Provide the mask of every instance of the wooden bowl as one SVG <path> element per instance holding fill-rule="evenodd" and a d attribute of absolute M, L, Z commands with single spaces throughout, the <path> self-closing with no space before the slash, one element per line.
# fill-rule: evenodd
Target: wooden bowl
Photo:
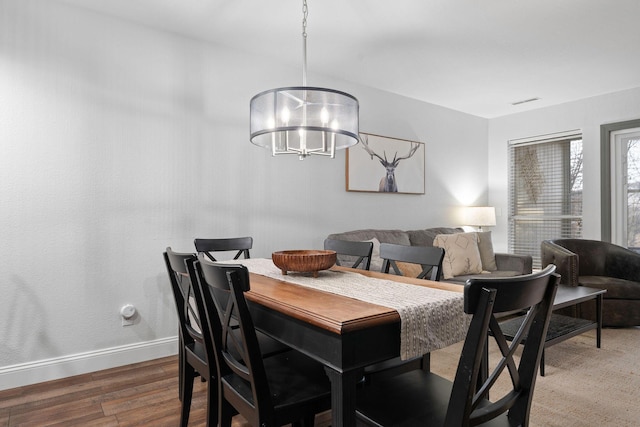
<path fill-rule="evenodd" d="M 329 269 L 336 263 L 337 256 L 335 251 L 327 250 L 289 250 L 285 251 L 272 252 L 272 259 L 275 265 L 281 269 L 283 275 L 287 275 L 288 272 L 296 272 L 313 273 L 313 277 L 318 277 L 318 271 Z"/>

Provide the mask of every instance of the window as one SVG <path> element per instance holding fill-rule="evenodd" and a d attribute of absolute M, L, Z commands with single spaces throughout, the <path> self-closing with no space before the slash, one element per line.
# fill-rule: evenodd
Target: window
<path fill-rule="evenodd" d="M 636 249 L 639 244 L 636 239 L 629 236 L 640 233 L 638 205 L 634 205 L 640 196 L 637 191 L 639 186 L 637 176 L 633 169 L 637 166 L 636 153 L 638 149 L 632 141 L 639 138 L 633 136 L 640 128 L 640 119 L 601 125 L 600 139 L 601 149 L 600 153 L 601 169 L 601 240 Z"/>
<path fill-rule="evenodd" d="M 611 195 L 611 221 L 612 243 L 636 250 L 640 249 L 640 128 L 636 128 L 611 132 L 611 178 L 612 182 Z"/>
<path fill-rule="evenodd" d="M 580 132 L 574 131 L 565 133 L 524 140 L 510 141 L 509 146 L 509 251 L 513 253 L 532 256 L 534 269 L 540 268 L 540 245 L 543 240 L 562 238 L 580 238 L 582 234 L 582 141 Z"/>

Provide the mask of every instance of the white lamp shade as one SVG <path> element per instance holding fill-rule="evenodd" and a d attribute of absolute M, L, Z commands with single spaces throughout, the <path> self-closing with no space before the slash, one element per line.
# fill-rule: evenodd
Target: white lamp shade
<path fill-rule="evenodd" d="M 495 207 L 465 207 L 462 212 L 463 225 L 476 226 L 476 227 L 491 226 L 495 226 L 496 222 Z"/>

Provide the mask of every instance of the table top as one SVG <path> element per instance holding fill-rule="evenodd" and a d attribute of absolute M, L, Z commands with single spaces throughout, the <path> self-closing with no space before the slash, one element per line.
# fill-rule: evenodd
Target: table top
<path fill-rule="evenodd" d="M 556 294 L 554 301 L 553 310 L 558 309 L 596 298 L 600 295 L 604 294 L 607 290 L 580 286 L 575 286 L 559 285 Z"/>
<path fill-rule="evenodd" d="M 400 316 L 395 309 L 378 305 L 339 295 L 293 284 L 286 281 L 286 276 L 281 280 L 257 274 L 251 272 L 251 290 L 245 294 L 247 299 L 278 311 L 288 316 L 311 324 L 337 334 L 363 329 L 382 323 L 394 323 L 400 321 Z M 463 292 L 463 286 L 447 283 L 418 279 L 344 267 L 334 266 L 333 270 L 355 272 L 366 276 L 461 293 Z"/>

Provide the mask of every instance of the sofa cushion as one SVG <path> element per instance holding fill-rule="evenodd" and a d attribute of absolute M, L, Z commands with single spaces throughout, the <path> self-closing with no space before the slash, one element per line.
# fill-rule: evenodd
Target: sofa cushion
<path fill-rule="evenodd" d="M 367 241 L 376 238 L 379 242 L 406 245 L 411 245 L 407 232 L 400 230 L 361 229 L 363 230 L 357 230 L 331 234 L 327 237 L 331 239 L 354 241 Z"/>
<path fill-rule="evenodd" d="M 483 270 L 488 271 L 496 271 L 497 269 L 495 254 L 493 249 L 492 242 L 491 231 L 484 232 L 475 232 L 478 236 L 478 246 L 480 254 L 482 265 Z"/>
<path fill-rule="evenodd" d="M 458 233 L 454 234 L 438 234 L 434 240 L 433 245 L 444 249 L 445 253 L 443 261 L 443 275 L 445 280 L 450 279 L 456 276 L 474 274 L 478 274 L 482 272 L 482 264 L 478 247 L 478 235 L 475 233 Z"/>
<path fill-rule="evenodd" d="M 410 263 L 398 261 L 397 260 L 396 264 L 400 270 L 403 276 L 412 277 L 414 278 L 419 276 L 422 272 L 422 266 L 419 264 Z"/>
<path fill-rule="evenodd" d="M 381 271 L 382 269 L 383 260 L 380 256 L 380 242 L 376 237 L 366 240 L 368 242 L 372 242 L 373 244 L 372 254 L 371 255 L 370 270 L 375 271 Z"/>
<path fill-rule="evenodd" d="M 370 270 L 375 271 L 381 271 L 383 261 L 379 255 L 379 250 L 380 242 L 387 243 L 405 245 L 409 246 L 411 244 L 408 235 L 405 231 L 399 230 L 362 229 L 361 229 L 339 233 L 330 234 L 327 238 L 339 240 L 356 241 L 372 241 L 374 244 L 370 266 Z M 339 259 L 345 266 L 349 260 L 343 256 L 339 256 Z"/>
<path fill-rule="evenodd" d="M 415 246 L 423 246 L 432 247 L 435 237 L 440 234 L 448 234 L 461 233 L 465 231 L 461 228 L 441 227 L 431 228 L 419 230 L 411 230 L 406 232 L 408 236 L 410 241 L 410 245 Z"/>

